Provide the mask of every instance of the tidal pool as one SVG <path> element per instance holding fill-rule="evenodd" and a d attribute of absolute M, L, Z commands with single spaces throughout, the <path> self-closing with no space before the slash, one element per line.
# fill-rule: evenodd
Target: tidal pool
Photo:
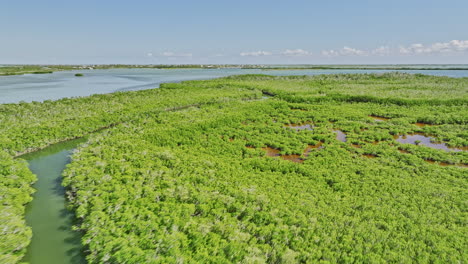
<path fill-rule="evenodd" d="M 346 134 L 340 130 L 334 130 L 332 131 L 336 133 L 336 139 L 342 141 L 342 142 L 346 142 L 347 141 Z"/>
<path fill-rule="evenodd" d="M 42 150 L 27 154 L 19 157 L 28 161 L 30 170 L 37 176 L 38 180 L 33 186 L 36 190 L 33 196 L 33 201 L 26 206 L 26 222 L 32 228 L 33 236 L 25 257 L 23 261 L 33 264 L 61 264 L 70 263 L 77 264 L 86 263 L 81 243 L 81 236 L 79 232 L 71 230 L 75 221 L 74 212 L 67 210 L 67 201 L 65 197 L 65 188 L 61 185 L 62 179 L 62 172 L 70 160 L 69 156 L 77 145 L 85 141 L 85 139 L 77 139 L 56 144 Z"/>
<path fill-rule="evenodd" d="M 449 147 L 444 143 L 434 143 L 430 141 L 434 139 L 434 138 L 420 133 L 416 133 L 414 134 L 395 136 L 394 137 L 398 142 L 402 143 L 411 144 L 418 145 L 419 144 L 424 145 L 431 148 L 444 150 L 447 151 L 453 151 L 457 152 L 462 151 L 466 151 L 466 149 L 465 148 L 461 148 Z M 419 143 L 417 144 L 417 140 Z"/>
<path fill-rule="evenodd" d="M 307 123 L 297 124 L 286 124 L 283 126 L 296 130 L 296 131 L 305 130 L 313 130 L 313 126 L 314 127 L 311 123 L 312 122 L 305 122 Z"/>

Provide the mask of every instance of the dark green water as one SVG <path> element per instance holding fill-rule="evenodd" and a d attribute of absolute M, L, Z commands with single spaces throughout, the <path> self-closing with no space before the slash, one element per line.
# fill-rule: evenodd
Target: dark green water
<path fill-rule="evenodd" d="M 23 261 L 33 264 L 51 264 L 86 263 L 80 241 L 81 237 L 80 233 L 72 230 L 75 219 L 73 213 L 67 209 L 67 202 L 65 196 L 65 189 L 61 186 L 62 178 L 62 172 L 70 161 L 70 155 L 73 149 L 86 140 L 84 139 L 78 139 L 53 145 L 43 150 L 20 157 L 28 161 L 30 170 L 37 175 L 38 180 L 33 186 L 36 190 L 31 203 L 27 205 L 26 212 L 26 220 L 28 225 L 32 227 L 33 235 L 31 243 L 27 249 L 27 253 Z"/>

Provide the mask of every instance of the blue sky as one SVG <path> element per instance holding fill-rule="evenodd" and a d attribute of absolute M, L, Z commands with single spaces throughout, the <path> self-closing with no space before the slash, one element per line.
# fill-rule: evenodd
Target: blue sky
<path fill-rule="evenodd" d="M 301 0 L 278 1 L 272 0 L 200 1 L 150 1 L 138 0 L 130 1 L 110 0 L 54 1 L 50 0 L 36 1 L 29 0 L 17 1 L 3 1 L 0 10 L 1 35 L 0 42 L 0 63 L 149 63 L 153 64 L 166 63 L 174 64 L 187 63 L 306 63 L 310 64 L 371 63 L 468 63 L 468 0 L 418 0 L 366 1 L 360 0 L 346 1 L 331 0 L 327 1 Z"/>

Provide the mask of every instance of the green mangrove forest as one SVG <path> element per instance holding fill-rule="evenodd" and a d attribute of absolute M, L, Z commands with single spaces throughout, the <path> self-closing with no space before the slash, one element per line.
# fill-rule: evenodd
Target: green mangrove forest
<path fill-rule="evenodd" d="M 73 230 L 81 235 L 82 254 L 88 263 L 465 263 L 468 259 L 467 204 L 468 196 L 468 78 L 437 77 L 418 74 L 386 73 L 382 74 L 348 74 L 305 76 L 240 75 L 210 80 L 162 84 L 159 89 L 105 94 L 51 101 L 0 105 L 0 263 L 20 263 L 26 260 L 34 229 L 26 223 L 25 212 L 35 190 L 32 185 L 38 179 L 30 170 L 24 155 L 61 142 L 85 137 L 71 155 L 71 160 L 62 174 L 65 197 L 75 218 Z"/>

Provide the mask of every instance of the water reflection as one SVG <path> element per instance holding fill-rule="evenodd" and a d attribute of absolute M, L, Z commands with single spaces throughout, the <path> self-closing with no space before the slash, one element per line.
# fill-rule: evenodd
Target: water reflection
<path fill-rule="evenodd" d="M 340 130 L 333 130 L 333 133 L 334 131 L 337 135 L 336 134 L 336 139 L 342 141 L 342 142 L 346 142 L 347 141 L 346 134 Z"/>
<path fill-rule="evenodd" d="M 313 126 L 314 127 L 311 123 L 312 122 L 305 122 L 307 123 L 299 124 L 287 124 L 283 126 L 293 129 L 297 131 L 304 130 L 313 130 Z"/>
<path fill-rule="evenodd" d="M 468 148 L 461 148 L 449 147 L 444 143 L 434 143 L 430 141 L 434 139 L 435 138 L 428 136 L 423 135 L 425 134 L 420 133 L 416 133 L 414 134 L 395 136 L 394 137 L 398 142 L 408 144 L 420 145 L 424 145 L 431 148 L 444 150 L 447 151 L 455 151 L 457 152 L 462 151 L 466 151 Z"/>

